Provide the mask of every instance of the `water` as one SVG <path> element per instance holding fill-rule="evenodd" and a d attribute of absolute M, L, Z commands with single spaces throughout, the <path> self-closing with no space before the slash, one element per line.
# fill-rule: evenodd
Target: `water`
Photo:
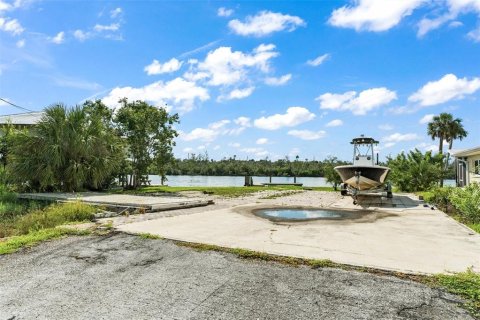
<path fill-rule="evenodd" d="M 263 218 L 266 218 L 277 221 L 282 220 L 292 220 L 294 221 L 318 219 L 337 219 L 348 218 L 352 216 L 352 212 L 340 211 L 336 210 L 314 209 L 263 209 L 254 211 L 254 214 Z"/>
<path fill-rule="evenodd" d="M 245 178 L 242 176 L 201 176 L 195 175 L 191 176 L 187 175 L 179 175 L 177 176 L 167 176 L 168 180 L 166 184 L 170 186 L 180 186 L 185 187 L 189 186 L 196 187 L 217 187 L 244 186 Z M 303 183 L 303 186 L 308 187 L 332 187 L 332 185 L 328 184 L 324 177 L 297 177 L 297 183 Z M 272 177 L 272 183 L 294 183 L 294 178 L 292 177 Z M 269 183 L 269 177 L 265 176 L 253 176 L 253 180 L 254 184 Z M 149 177 L 152 185 L 160 185 L 161 181 L 159 175 L 150 175 Z M 444 186 L 455 186 L 455 180 L 444 180 Z"/>
<path fill-rule="evenodd" d="M 180 175 L 178 176 L 167 176 L 168 180 L 166 184 L 170 186 L 188 186 L 199 187 L 203 186 L 216 187 L 244 186 L 245 180 L 244 176 L 196 176 Z M 331 187 L 331 185 L 326 183 L 325 178 L 321 177 L 297 177 L 297 183 L 303 183 L 303 186 L 308 187 L 323 187 L 327 186 Z M 292 177 L 272 177 L 272 183 L 294 183 L 294 178 Z M 269 182 L 269 177 L 263 176 L 253 176 L 253 183 L 256 185 Z M 156 175 L 150 175 L 149 177 L 152 185 L 160 185 L 161 183 L 160 177 Z"/>

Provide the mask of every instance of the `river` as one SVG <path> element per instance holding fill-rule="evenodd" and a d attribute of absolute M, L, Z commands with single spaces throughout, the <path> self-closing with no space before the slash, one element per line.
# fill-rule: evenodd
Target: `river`
<path fill-rule="evenodd" d="M 166 184 L 169 186 L 188 186 L 197 187 L 204 186 L 219 187 L 242 186 L 244 185 L 245 180 L 244 176 L 200 176 L 196 175 L 192 176 L 188 175 L 184 175 L 170 176 L 169 174 Z M 323 177 L 297 177 L 296 183 L 302 183 L 306 187 L 321 187 L 330 186 Z M 272 177 L 272 183 L 294 183 L 294 178 L 292 177 Z M 265 176 L 253 176 L 253 183 L 256 184 L 269 183 L 269 177 Z M 150 175 L 149 177 L 152 185 L 161 185 L 160 177 L 157 175 Z M 455 180 L 445 180 L 445 186 L 455 186 Z"/>

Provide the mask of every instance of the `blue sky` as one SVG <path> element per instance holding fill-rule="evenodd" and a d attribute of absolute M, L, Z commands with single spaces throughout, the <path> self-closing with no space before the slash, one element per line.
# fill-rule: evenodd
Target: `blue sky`
<path fill-rule="evenodd" d="M 189 153 L 208 153 L 210 157 L 218 159 L 235 155 L 239 158 L 281 158 L 285 156 L 322 159 L 330 154 L 349 161 L 351 154 L 350 139 L 361 134 L 370 135 L 381 141 L 379 148 L 381 157 L 417 147 L 423 151 L 438 147 L 426 134 L 426 124 L 433 115 L 448 111 L 462 119 L 470 136 L 455 143 L 454 148 L 468 148 L 480 145 L 480 0 L 457 0 L 435 1 L 424 0 L 292 1 L 221 1 L 56 1 L 0 0 L 0 97 L 31 110 L 39 110 L 58 101 L 72 106 L 88 99 L 99 98 L 114 109 L 119 98 L 141 99 L 180 114 L 181 120 L 175 155 L 183 158 Z M 0 114 L 17 113 L 21 111 L 2 103 Z"/>

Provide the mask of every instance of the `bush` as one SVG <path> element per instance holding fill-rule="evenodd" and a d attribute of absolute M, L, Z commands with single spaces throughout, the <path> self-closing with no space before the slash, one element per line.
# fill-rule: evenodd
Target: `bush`
<path fill-rule="evenodd" d="M 467 221 L 473 223 L 480 223 L 480 184 L 473 183 L 463 188 L 453 188 L 450 193 L 449 200 L 458 211 L 462 218 Z"/>
<path fill-rule="evenodd" d="M 73 203 L 55 204 L 41 210 L 36 210 L 26 215 L 19 218 L 15 223 L 15 227 L 17 231 L 17 234 L 26 234 L 32 231 L 37 231 L 42 229 L 51 228 L 71 222 L 75 222 L 88 221 L 93 219 L 94 214 L 96 211 L 94 207 L 78 202 Z"/>

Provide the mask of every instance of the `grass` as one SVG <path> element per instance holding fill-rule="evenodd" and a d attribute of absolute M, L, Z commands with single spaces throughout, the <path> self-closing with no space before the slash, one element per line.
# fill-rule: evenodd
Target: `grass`
<path fill-rule="evenodd" d="M 433 285 L 446 289 L 448 292 L 459 295 L 466 300 L 465 307 L 471 312 L 473 316 L 480 318 L 480 273 L 475 273 L 470 269 L 464 272 L 451 275 L 441 274 L 433 276 L 432 279 Z"/>
<path fill-rule="evenodd" d="M 161 236 L 148 233 L 141 233 L 137 235 L 139 236 L 139 237 L 143 239 L 149 239 L 160 240 L 164 238 L 162 237 Z"/>
<path fill-rule="evenodd" d="M 321 187 L 305 188 L 293 186 L 282 186 L 266 187 L 262 186 L 242 187 L 182 187 L 160 186 L 149 186 L 143 187 L 137 190 L 119 191 L 121 193 L 156 193 L 160 192 L 167 193 L 175 193 L 185 191 L 196 191 L 214 195 L 222 196 L 227 197 L 239 197 L 253 194 L 254 193 L 267 190 L 276 190 L 280 191 L 289 190 L 306 190 L 304 189 L 319 191 L 333 191 L 333 188 L 329 187 Z"/>
<path fill-rule="evenodd" d="M 86 235 L 91 233 L 87 230 L 77 230 L 70 228 L 50 228 L 31 232 L 27 234 L 23 235 L 15 236 L 11 237 L 0 242 L 0 255 L 12 253 L 17 251 L 22 248 L 34 246 L 40 242 L 61 237 L 68 235 Z"/>
<path fill-rule="evenodd" d="M 293 191 L 287 191 L 279 193 L 277 193 L 262 197 L 259 199 L 274 199 L 288 196 L 293 195 L 299 193 L 301 193 L 301 191 L 291 190 Z"/>

